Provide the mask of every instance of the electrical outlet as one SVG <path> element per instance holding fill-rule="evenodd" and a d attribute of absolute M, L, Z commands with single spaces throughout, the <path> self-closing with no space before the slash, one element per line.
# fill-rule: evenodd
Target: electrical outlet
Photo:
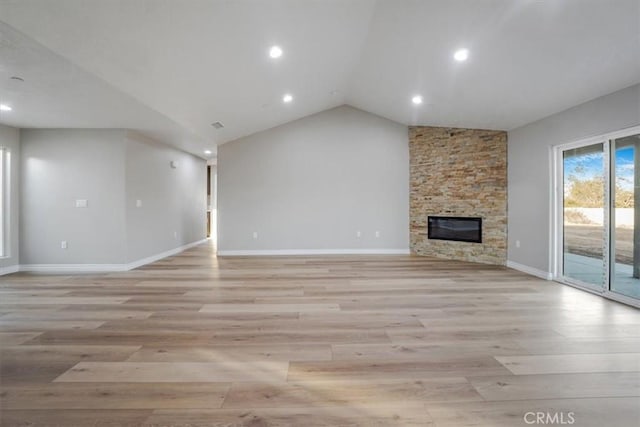
<path fill-rule="evenodd" d="M 252 235 L 253 237 L 253 239 L 257 240 L 258 238 L 258 232 L 256 231 L 254 231 Z"/>
<path fill-rule="evenodd" d="M 176 231 L 174 231 L 173 235 L 174 239 L 177 239 L 178 237 L 178 232 Z"/>
<path fill-rule="evenodd" d="M 361 231 L 357 231 L 356 234 L 356 236 L 358 239 L 361 238 L 362 234 Z"/>
<path fill-rule="evenodd" d="M 521 244 L 520 245 L 520 240 L 516 240 L 515 244 L 516 248 L 520 248 Z"/>
<path fill-rule="evenodd" d="M 375 233 L 375 237 L 378 238 L 380 237 L 380 231 L 376 231 Z"/>
<path fill-rule="evenodd" d="M 138 199 L 137 201 L 136 199 L 136 207 L 140 208 L 141 206 L 142 208 L 142 200 Z"/>
<path fill-rule="evenodd" d="M 60 244 L 61 249 L 67 249 L 67 241 L 63 241 L 65 240 L 61 241 L 61 246 Z"/>

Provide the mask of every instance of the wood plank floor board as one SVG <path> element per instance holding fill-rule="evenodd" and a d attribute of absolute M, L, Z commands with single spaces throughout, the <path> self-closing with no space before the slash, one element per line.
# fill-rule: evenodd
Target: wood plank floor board
<path fill-rule="evenodd" d="M 529 325 L 522 326 L 506 324 L 502 326 L 476 326 L 448 327 L 429 327 L 427 324 L 425 328 L 402 328 L 388 329 L 387 332 L 391 340 L 394 344 L 417 343 L 427 343 L 456 340 L 465 341 L 483 341 L 508 340 L 532 338 L 542 338 L 558 336 L 560 335 L 549 328 Z"/>
<path fill-rule="evenodd" d="M 216 258 L 209 243 L 135 270 L 101 274 L 55 275 L 22 273 L 0 277 L 0 426 L 9 426 L 263 426 L 498 426 L 527 425 L 522 418 L 527 410 L 575 411 L 577 425 L 633 425 L 640 406 L 640 375 L 636 362 L 640 354 L 640 311 L 557 283 L 545 281 L 502 267 L 403 255 L 238 257 Z"/>
<path fill-rule="evenodd" d="M 511 374 L 506 368 L 490 356 L 457 357 L 450 355 L 440 357 L 415 360 L 391 361 L 385 359 L 373 360 L 339 361 L 315 362 L 291 362 L 289 367 L 288 376 L 288 381 L 300 381 L 342 379 L 367 379 L 371 380 L 388 377 L 400 379 L 446 377 L 459 375 L 467 377 L 493 375 Z"/>
<path fill-rule="evenodd" d="M 640 372 L 640 353 L 615 353 L 611 354 L 576 354 L 554 355 L 512 356 L 496 356 L 495 358 L 514 374 L 518 375 L 570 373 L 613 372 Z"/>
<path fill-rule="evenodd" d="M 452 357 L 452 346 L 455 346 L 457 356 L 464 355 L 485 356 L 492 357 L 500 355 L 518 355 L 527 354 L 526 350 L 515 342 L 505 341 L 468 341 L 464 342 L 456 341 L 455 343 L 409 344 L 332 344 L 333 360 L 403 360 L 423 360 L 430 357 Z"/>
<path fill-rule="evenodd" d="M 47 311 L 12 312 L 2 317 L 2 322 L 11 320 L 14 321 L 97 321 L 120 319 L 132 320 L 135 319 L 144 319 L 150 317 L 154 312 L 128 310 L 100 311 Z"/>
<path fill-rule="evenodd" d="M 0 347 L 3 347 L 22 344 L 33 339 L 38 336 L 42 334 L 42 332 L 0 332 Z"/>
<path fill-rule="evenodd" d="M 1 403 L 3 410 L 70 409 L 119 409 L 192 408 L 220 408 L 230 387 L 230 383 L 181 383 L 179 389 L 172 383 L 161 382 L 151 383 L 131 383 L 127 382 L 111 383 L 100 382 L 94 383 L 70 383 L 54 382 L 37 386 L 30 384 L 17 385 L 3 388 Z"/>
<path fill-rule="evenodd" d="M 215 313 L 228 312 L 239 313 L 246 312 L 250 313 L 257 312 L 286 313 L 284 312 L 330 312 L 337 311 L 341 308 L 335 303 L 313 303 L 305 304 L 295 303 L 297 304 L 283 303 L 274 304 L 266 303 L 244 304 L 232 304 L 205 304 L 200 311 L 206 313 Z"/>
<path fill-rule="evenodd" d="M 391 343 L 387 335 L 384 328 L 360 329 L 342 329 L 324 328 L 315 330 L 294 329 L 274 331 L 246 330 L 248 331 L 223 331 L 213 333 L 208 344 L 219 345 L 252 344 L 262 344 L 277 343 L 284 344 L 292 342 L 302 344 L 362 343 Z"/>
<path fill-rule="evenodd" d="M 640 324 L 637 323 L 629 324 L 625 321 L 624 324 L 610 324 L 588 325 L 578 325 L 558 326 L 553 330 L 564 336 L 571 338 L 640 338 Z"/>
<path fill-rule="evenodd" d="M 0 416 L 0 422 L 2 426 L 39 427 L 88 427 L 86 426 L 99 427 L 105 426 L 114 427 L 138 427 L 143 425 L 152 415 L 152 410 L 100 410 L 90 409 L 70 410 L 66 409 L 36 410 L 31 409 L 27 410 L 3 410 Z"/>
<path fill-rule="evenodd" d="M 284 361 L 261 361 L 249 364 L 241 361 L 228 360 L 223 362 L 174 362 L 170 363 L 162 362 L 80 362 L 58 377 L 53 381 L 60 382 L 156 382 L 160 379 L 165 383 L 215 382 L 266 381 L 277 381 L 286 379 L 288 362 Z"/>
<path fill-rule="evenodd" d="M 580 398 L 611 397 L 640 397 L 640 373 L 634 372 L 616 372 L 609 373 L 550 374 L 493 376 L 470 378 L 470 382 L 479 393 L 487 400 L 514 400 Z"/>
<path fill-rule="evenodd" d="M 141 346 L 117 346 L 91 345 L 87 346 L 73 345 L 16 345 L 12 346 L 4 346 L 0 348 L 0 364 L 11 362 L 15 363 L 38 362 L 44 364 L 54 362 L 106 361 L 124 361 L 137 351 L 141 350 Z"/>
<path fill-rule="evenodd" d="M 126 361 L 133 362 L 224 362 L 228 361 L 250 363 L 274 360 L 275 361 L 303 361 L 308 360 L 319 361 L 332 359 L 331 345 L 326 344 L 322 345 L 314 344 L 286 344 L 282 345 L 274 344 L 246 344 L 232 346 L 228 345 L 218 346 L 186 346 L 180 347 L 176 346 L 156 347 L 146 346 L 132 354 Z"/>
<path fill-rule="evenodd" d="M 251 320 L 225 319 L 209 319 L 198 316 L 195 322 L 193 317 L 185 319 L 163 319 L 153 318 L 140 320 L 133 324 L 129 319 L 121 319 L 103 322 L 98 329 L 105 330 L 152 331 L 160 330 L 165 331 L 213 331 L 217 334 L 236 332 L 242 328 L 242 333 L 282 333 L 303 331 L 308 332 L 324 332 L 328 334 L 339 331 L 368 330 L 379 330 L 382 335 L 385 329 L 413 327 L 422 328 L 422 324 L 415 318 L 406 317 L 402 319 L 396 318 L 390 321 L 381 320 L 364 316 L 352 320 L 346 319 L 327 319 L 320 321 L 284 318 Z"/>
<path fill-rule="evenodd" d="M 340 379 L 296 382 L 292 381 L 280 383 L 234 383 L 223 404 L 223 408 L 266 407 L 298 407 L 329 406 L 378 403 L 383 405 L 393 402 L 407 402 L 416 403 L 434 401 L 478 401 L 483 399 L 464 377 L 451 377 L 436 379 L 416 376 L 413 380 L 352 381 Z"/>
<path fill-rule="evenodd" d="M 31 331 L 36 330 L 41 331 L 76 330 L 92 330 L 99 327 L 105 323 L 104 321 L 84 320 L 20 320 L 2 319 L 0 322 L 0 331 L 7 332 L 14 332 Z"/>
<path fill-rule="evenodd" d="M 142 426 L 146 427 L 174 427 L 178 426 L 219 427 L 223 426 L 236 427 L 287 426 L 324 427 L 335 426 L 364 427 L 418 427 L 433 426 L 428 414 L 424 407 L 405 403 L 397 403 L 392 405 L 378 405 L 309 407 L 230 409 L 212 410 L 202 409 L 178 411 L 174 410 L 155 410 Z"/>
<path fill-rule="evenodd" d="M 33 344 L 40 345 L 140 345 L 146 343 L 153 343 L 159 345 L 199 345 L 209 344 L 212 337 L 212 333 L 195 332 L 176 332 L 169 334 L 161 331 L 151 332 L 147 331 L 135 332 L 131 332 L 123 330 L 117 331 L 103 331 L 97 329 L 93 330 L 59 331 L 49 331 L 41 333 L 22 344 L 29 345 Z"/>
<path fill-rule="evenodd" d="M 538 354 L 570 354 L 593 353 L 602 352 L 605 348 L 607 353 L 640 353 L 640 338 L 585 338 L 548 337 L 537 339 L 516 339 L 515 342 L 529 354 L 533 355 Z"/>
<path fill-rule="evenodd" d="M 2 380 L 0 390 L 4 390 L 12 385 L 18 384 L 31 383 L 39 384 L 44 383 L 49 383 L 72 368 L 77 363 L 75 360 L 63 361 L 49 361 L 45 363 L 41 361 L 20 361 L 11 360 L 0 362 L 0 377 Z"/>
<path fill-rule="evenodd" d="M 63 305 L 78 304 L 82 305 L 95 304 L 120 304 L 128 300 L 130 297 L 78 297 L 56 296 L 40 296 L 36 297 L 16 296 L 10 296 L 6 298 L 3 297 L 2 302 L 3 305 L 15 305 L 26 304 L 30 305 L 39 304 L 50 305 L 54 304 Z"/>

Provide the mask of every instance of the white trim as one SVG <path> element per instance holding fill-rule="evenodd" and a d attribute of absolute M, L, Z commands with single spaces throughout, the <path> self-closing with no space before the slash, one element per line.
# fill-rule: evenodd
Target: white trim
<path fill-rule="evenodd" d="M 553 145 L 552 148 L 561 148 L 565 150 L 593 144 L 600 142 L 604 140 L 617 139 L 640 132 L 640 124 L 623 129 L 585 137 L 564 142 Z"/>
<path fill-rule="evenodd" d="M 19 271 L 32 272 L 45 272 L 58 273 L 62 272 L 75 273 L 87 273 L 91 272 L 95 273 L 104 272 L 122 272 L 131 270 L 173 255 L 175 255 L 190 248 L 201 244 L 207 241 L 207 239 L 203 239 L 161 253 L 125 264 L 31 264 L 21 265 L 13 271 L 4 272 L 4 269 L 0 269 L 0 275 L 7 274 Z"/>
<path fill-rule="evenodd" d="M 562 170 L 559 159 L 559 150 L 554 147 L 549 147 L 549 157 L 551 163 L 549 181 L 551 184 L 551 190 L 549 196 L 549 205 L 551 208 L 548 213 L 549 217 L 549 240 L 550 246 L 548 254 L 548 265 L 551 272 L 552 276 L 557 274 L 559 266 L 557 261 L 555 245 L 559 242 L 557 236 L 562 234 L 562 230 L 563 224 L 557 221 L 558 217 L 557 210 L 558 212 L 559 182 L 558 177 Z"/>
<path fill-rule="evenodd" d="M 218 256 L 277 256 L 322 255 L 406 255 L 410 254 L 410 249 L 283 249 L 279 250 L 218 250 Z"/>
<path fill-rule="evenodd" d="M 193 247 L 201 244 L 207 241 L 207 239 L 203 239 L 167 251 L 126 264 L 126 269 L 125 271 L 134 269 L 142 266 L 159 260 L 182 252 Z"/>
<path fill-rule="evenodd" d="M 73 273 L 106 272 L 121 272 L 127 270 L 126 264 L 27 264 L 25 265 L 20 265 L 20 272 L 27 272 L 58 273 L 65 272 Z"/>
<path fill-rule="evenodd" d="M 0 268 L 0 276 L 4 275 L 9 274 L 15 273 L 20 271 L 20 265 L 16 265 L 18 264 L 6 267 L 4 267 Z"/>
<path fill-rule="evenodd" d="M 538 277 L 545 280 L 552 280 L 553 276 L 552 273 L 528 266 L 512 261 L 508 260 L 506 264 L 507 267 L 513 269 Z"/>

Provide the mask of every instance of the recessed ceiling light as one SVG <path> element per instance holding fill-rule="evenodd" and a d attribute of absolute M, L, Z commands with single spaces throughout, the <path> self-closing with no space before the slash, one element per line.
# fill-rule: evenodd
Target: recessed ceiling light
<path fill-rule="evenodd" d="M 212 154 L 212 151 L 210 150 L 206 150 L 205 149 L 204 154 L 208 155 Z"/>
<path fill-rule="evenodd" d="M 282 56 L 283 52 L 282 48 L 278 46 L 272 46 L 269 51 L 269 56 L 272 58 L 278 58 Z"/>
<path fill-rule="evenodd" d="M 290 94 L 285 94 L 283 97 L 283 102 L 288 103 L 292 102 L 293 98 L 294 97 Z"/>
<path fill-rule="evenodd" d="M 423 103 L 423 97 L 420 95 L 416 95 L 412 97 L 412 103 L 416 105 L 419 105 Z"/>
<path fill-rule="evenodd" d="M 12 107 L 9 106 L 4 104 L 0 104 L 0 111 L 12 111 Z"/>
<path fill-rule="evenodd" d="M 469 50 L 467 49 L 458 49 L 454 54 L 454 59 L 461 62 L 467 60 L 469 56 Z"/>

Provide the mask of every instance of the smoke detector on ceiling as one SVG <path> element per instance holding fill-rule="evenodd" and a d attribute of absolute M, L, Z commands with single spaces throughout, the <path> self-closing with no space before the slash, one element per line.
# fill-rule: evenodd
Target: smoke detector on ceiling
<path fill-rule="evenodd" d="M 224 127 L 224 125 L 219 121 L 212 123 L 212 126 L 216 129 L 220 129 Z"/>

